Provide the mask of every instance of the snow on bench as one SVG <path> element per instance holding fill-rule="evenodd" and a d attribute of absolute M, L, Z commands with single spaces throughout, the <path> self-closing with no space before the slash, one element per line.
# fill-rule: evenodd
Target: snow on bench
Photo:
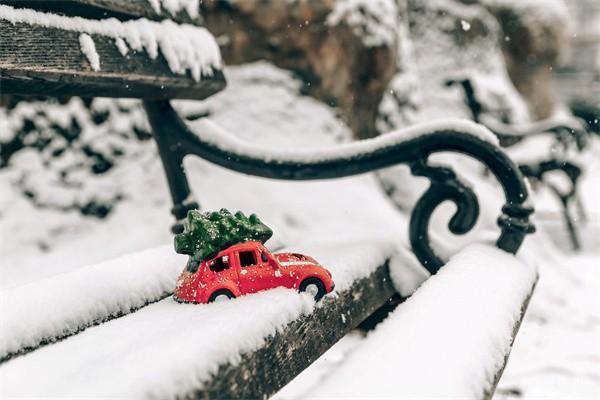
<path fill-rule="evenodd" d="M 98 20 L 67 16 L 0 5 L 0 75 L 4 93 L 19 93 L 66 96 L 71 95 L 163 99 L 178 98 L 203 99 L 217 92 L 225 87 L 220 51 L 215 39 L 205 28 L 188 24 L 178 24 L 169 19 L 158 22 L 142 18 L 123 22 L 113 18 Z"/>
<path fill-rule="evenodd" d="M 51 0 L 47 1 L 33 0 L 2 0 L 3 4 L 46 11 L 50 11 L 71 16 L 78 16 L 101 19 L 113 17 L 123 20 L 142 18 L 160 21 L 167 18 L 179 23 L 190 23 L 198 25 L 202 23 L 202 18 L 199 13 L 200 9 L 200 0 L 73 0 Z"/>
<path fill-rule="evenodd" d="M 435 275 L 429 279 L 405 302 L 399 307 L 353 352 L 312 391 L 306 395 L 310 398 L 335 398 L 478 399 L 491 397 L 508 357 L 513 342 L 538 277 L 536 268 L 523 262 L 514 256 L 492 247 L 481 245 L 472 245 L 456 255 Z"/>
<path fill-rule="evenodd" d="M 0 327 L 0 361 L 15 355 L 78 332 L 88 327 L 128 313 L 171 294 L 178 276 L 186 262 L 187 258 L 174 252 L 171 245 L 151 249 L 94 265 L 80 268 L 74 271 L 9 289 L 0 292 L 0 313 L 2 320 Z"/>
<path fill-rule="evenodd" d="M 0 397 L 76 396 L 137 398 L 151 396 L 160 398 L 201 393 L 219 397 L 242 397 L 258 393 L 274 393 L 394 294 L 387 261 L 400 250 L 394 238 L 374 238 L 351 242 L 300 246 L 296 249 L 313 255 L 329 268 L 336 283 L 336 290 L 315 307 L 313 299 L 291 290 L 278 289 L 236 299 L 229 302 L 204 305 L 179 304 L 169 297 L 127 315 L 121 315 L 167 294 L 185 262 L 180 256 L 171 256 L 172 250 L 161 248 L 90 267 L 13 289 L 13 296 L 5 296 L 2 307 L 7 311 L 1 339 L 3 354 L 18 352 L 65 335 L 78 333 L 59 342 L 13 358 L 0 365 Z M 401 273 L 408 279 L 423 279 L 423 271 L 409 268 Z M 77 333 L 99 321 L 120 317 Z M 31 374 L 39 377 L 31 385 Z M 30 295 L 34 289 L 41 297 Z"/>

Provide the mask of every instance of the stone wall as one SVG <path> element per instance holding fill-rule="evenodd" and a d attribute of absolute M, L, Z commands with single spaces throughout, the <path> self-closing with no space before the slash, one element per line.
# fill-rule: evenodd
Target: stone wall
<path fill-rule="evenodd" d="M 202 2 L 204 16 L 208 29 L 219 39 L 226 64 L 233 65 L 263 59 L 273 62 L 277 66 L 291 70 L 300 75 L 305 83 L 304 92 L 338 108 L 341 114 L 358 138 L 367 138 L 375 135 L 375 122 L 378 105 L 388 84 L 396 70 L 398 42 L 396 31 L 397 8 L 393 0 L 368 1 L 347 3 L 330 0 L 317 1 L 301 0 L 290 2 L 275 0 L 249 0 L 237 2 L 212 1 Z"/>

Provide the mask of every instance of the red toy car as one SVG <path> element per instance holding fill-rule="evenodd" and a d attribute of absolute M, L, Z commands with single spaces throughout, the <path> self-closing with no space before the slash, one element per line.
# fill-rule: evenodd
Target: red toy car
<path fill-rule="evenodd" d="M 199 264 L 189 263 L 178 279 L 174 296 L 175 300 L 180 302 L 205 303 L 224 300 L 276 287 L 285 287 L 307 292 L 318 300 L 335 288 L 330 272 L 311 257 L 293 253 L 271 254 L 260 242 L 250 241 L 229 247 L 219 252 L 214 258 L 204 261 Z"/>

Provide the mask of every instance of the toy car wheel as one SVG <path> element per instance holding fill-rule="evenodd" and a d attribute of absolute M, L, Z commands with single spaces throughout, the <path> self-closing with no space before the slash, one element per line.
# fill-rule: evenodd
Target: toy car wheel
<path fill-rule="evenodd" d="M 219 302 L 226 301 L 235 297 L 233 295 L 230 291 L 226 290 L 216 290 L 210 297 L 208 302 L 210 303 L 215 302 Z"/>
<path fill-rule="evenodd" d="M 319 301 L 326 293 L 325 287 L 323 283 L 320 279 L 316 278 L 308 278 L 301 282 L 299 289 L 300 292 L 305 292 L 312 296 L 316 300 L 314 301 Z"/>

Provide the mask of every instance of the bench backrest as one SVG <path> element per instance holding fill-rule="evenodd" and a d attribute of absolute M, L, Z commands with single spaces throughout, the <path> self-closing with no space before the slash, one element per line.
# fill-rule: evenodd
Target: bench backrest
<path fill-rule="evenodd" d="M 171 20 L 158 22 L 143 20 L 122 21 L 137 15 L 158 20 L 164 18 L 199 23 L 199 17 L 193 18 L 183 10 L 173 16 L 163 9 L 159 14 L 147 0 L 122 2 L 103 0 L 81 0 L 77 1 L 19 2 L 3 1 L 0 7 L 0 92 L 29 95 L 120 97 L 155 99 L 181 98 L 190 99 L 203 99 L 225 88 L 225 80 L 221 70 L 219 49 L 213 37 L 202 27 L 176 23 Z M 37 10 L 14 8 L 5 4 L 34 5 Z M 40 10 L 68 11 L 69 16 L 47 13 Z M 73 17 L 73 13 L 97 19 Z"/>
<path fill-rule="evenodd" d="M 160 0 L 155 1 L 143 0 L 48 0 L 44 1 L 36 0 L 1 0 L 0 4 L 10 5 L 16 7 L 35 9 L 41 11 L 52 12 L 72 16 L 78 16 L 93 19 L 97 19 L 114 17 L 120 20 L 125 20 L 143 18 L 159 21 L 167 18 L 179 23 L 189 23 L 197 25 L 202 25 L 202 19 L 197 11 L 187 7 L 183 7 L 175 9 L 165 9 Z M 175 3 L 171 2 L 170 4 L 178 4 L 185 5 L 185 2 Z M 153 4 L 158 5 L 158 10 Z M 187 2 L 191 4 L 194 2 Z"/>

